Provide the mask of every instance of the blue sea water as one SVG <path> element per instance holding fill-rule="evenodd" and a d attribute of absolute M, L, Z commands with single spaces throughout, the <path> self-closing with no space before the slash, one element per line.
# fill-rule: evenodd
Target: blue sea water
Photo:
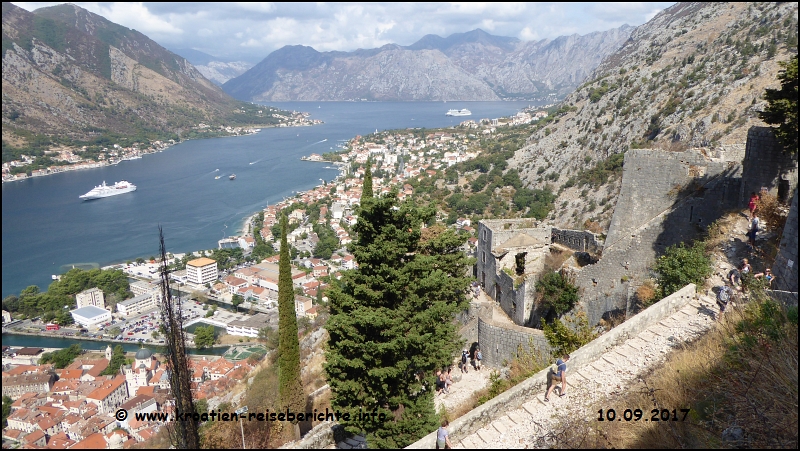
<path fill-rule="evenodd" d="M 431 128 L 455 125 L 467 119 L 495 118 L 514 114 L 531 102 L 287 102 L 271 104 L 284 109 L 310 112 L 312 119 L 321 119 L 325 124 L 310 127 L 268 128 L 255 135 L 189 141 L 178 144 L 163 152 L 108 167 L 55 174 L 2 185 L 2 296 L 17 294 L 28 285 L 38 285 L 44 292 L 51 281 L 51 275 L 65 272 L 73 266 L 87 268 L 101 266 L 158 254 L 158 224 L 163 226 L 167 251 L 175 253 L 215 248 L 219 239 L 239 232 L 245 218 L 270 204 L 335 178 L 339 173 L 328 164 L 299 161 L 301 156 L 331 151 L 342 140 L 383 130 L 420 127 Z M 138 187 L 136 192 L 98 200 L 82 201 L 78 197 L 104 181 L 111 183 L 125 179 Z M 473 112 L 472 117 L 446 117 L 446 110 L 468 108 Z M 227 179 L 232 172 L 237 175 L 234 181 Z"/>

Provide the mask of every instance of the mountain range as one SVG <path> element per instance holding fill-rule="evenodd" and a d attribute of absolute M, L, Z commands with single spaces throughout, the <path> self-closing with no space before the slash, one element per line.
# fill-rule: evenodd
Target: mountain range
<path fill-rule="evenodd" d="M 27 149 L 37 143 L 105 140 L 111 135 L 132 137 L 176 136 L 201 122 L 217 124 L 269 123 L 266 119 L 255 118 L 241 112 L 247 108 L 258 108 L 233 99 L 208 80 L 185 59 L 171 52 L 141 33 L 116 24 L 75 5 L 65 4 L 28 11 L 8 3 L 2 3 L 2 82 L 3 162 L 12 149 Z"/>
<path fill-rule="evenodd" d="M 526 42 L 515 38 L 494 36 L 479 29 L 446 37 L 427 35 L 410 46 L 389 44 L 373 49 L 361 49 L 350 52 L 320 52 L 310 47 L 300 45 L 286 46 L 273 52 L 245 73 L 226 82 L 222 88 L 235 98 L 250 101 L 285 101 L 296 100 L 323 101 L 364 99 L 388 101 L 489 100 L 562 97 L 573 90 L 599 65 L 603 58 L 620 48 L 628 39 L 634 27 L 624 25 L 607 31 Z"/>

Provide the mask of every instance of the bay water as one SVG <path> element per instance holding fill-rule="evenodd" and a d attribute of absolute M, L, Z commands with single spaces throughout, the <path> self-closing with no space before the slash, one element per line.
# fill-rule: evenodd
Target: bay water
<path fill-rule="evenodd" d="M 55 174 L 2 184 L 2 296 L 17 294 L 28 285 L 38 285 L 43 292 L 51 282 L 51 274 L 61 274 L 73 267 L 91 268 L 158 255 L 158 225 L 162 225 L 168 252 L 176 253 L 215 248 L 219 239 L 240 233 L 244 219 L 270 204 L 336 178 L 338 171 L 329 164 L 300 161 L 300 156 L 336 150 L 336 145 L 355 136 L 391 129 L 442 127 L 456 125 L 465 120 L 511 116 L 531 102 L 286 102 L 271 104 L 283 109 L 310 112 L 312 119 L 321 119 L 325 124 L 307 127 L 267 128 L 254 135 L 186 141 L 161 152 L 113 166 Z M 110 184 L 125 179 L 138 187 L 136 192 L 84 202 L 78 197 L 104 181 Z M 446 110 L 468 108 L 473 112 L 471 117 L 447 117 Z M 229 174 L 236 174 L 236 180 L 229 180 Z"/>

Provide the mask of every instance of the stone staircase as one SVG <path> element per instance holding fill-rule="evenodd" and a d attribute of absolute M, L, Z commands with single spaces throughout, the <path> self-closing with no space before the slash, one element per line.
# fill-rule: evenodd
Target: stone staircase
<path fill-rule="evenodd" d="M 602 400 L 607 408 L 620 407 L 614 405 L 614 398 L 624 394 L 631 388 L 652 368 L 663 361 L 671 351 L 707 331 L 718 316 L 718 308 L 714 299 L 708 296 L 702 295 L 690 300 L 680 309 L 619 344 L 610 348 L 589 363 L 585 363 L 576 368 L 568 365 L 568 390 L 565 396 L 559 398 L 560 383 L 550 397 L 549 403 L 544 401 L 544 389 L 518 408 L 501 413 L 499 417 L 456 442 L 450 435 L 455 448 L 463 449 L 476 448 L 513 448 L 546 447 L 554 445 L 552 433 L 563 420 L 584 419 L 588 421 L 597 421 L 596 404 Z"/>

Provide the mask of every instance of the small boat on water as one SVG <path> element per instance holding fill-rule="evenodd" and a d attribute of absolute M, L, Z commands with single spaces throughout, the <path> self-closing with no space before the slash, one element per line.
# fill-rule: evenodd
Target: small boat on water
<path fill-rule="evenodd" d="M 222 178 L 221 177 L 221 175 L 217 175 L 219 176 L 215 176 L 215 180 Z"/>
<path fill-rule="evenodd" d="M 235 180 L 236 176 L 235 174 L 231 174 L 229 177 L 229 180 Z"/>

